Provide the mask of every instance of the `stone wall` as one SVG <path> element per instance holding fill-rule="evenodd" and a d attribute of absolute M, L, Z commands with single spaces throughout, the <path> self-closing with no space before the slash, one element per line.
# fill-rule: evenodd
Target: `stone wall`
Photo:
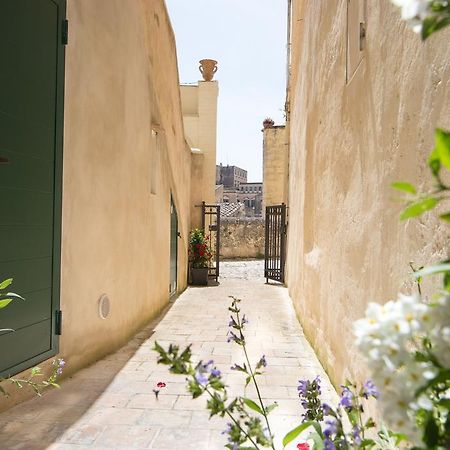
<path fill-rule="evenodd" d="M 264 221 L 261 219 L 242 218 L 244 219 L 221 219 L 220 236 L 221 236 L 220 257 L 226 259 L 231 258 L 262 258 L 264 255 Z"/>
<path fill-rule="evenodd" d="M 420 184 L 430 179 L 425 159 L 433 147 L 434 127 L 450 128 L 450 29 L 439 32 L 424 43 L 400 19 L 400 11 L 387 0 L 350 2 L 346 0 L 294 0 L 292 48 L 289 195 L 289 223 L 287 269 L 287 283 L 304 330 L 335 383 L 340 385 L 347 376 L 363 377 L 364 367 L 353 343 L 352 322 L 363 316 L 369 300 L 383 302 L 396 297 L 399 290 L 413 288 L 403 282 L 409 278 L 408 261 L 414 261 L 418 266 L 439 260 L 443 255 L 443 230 L 431 215 L 407 222 L 398 221 L 401 205 L 392 201 L 395 194 L 389 186 L 394 180 L 406 180 Z M 359 15 L 348 13 L 347 8 L 358 3 L 365 16 L 367 35 L 362 51 L 358 55 L 359 21 L 347 28 L 347 18 Z M 348 60 L 346 47 L 350 39 L 353 50 Z M 424 246 L 428 239 L 435 243 Z"/>

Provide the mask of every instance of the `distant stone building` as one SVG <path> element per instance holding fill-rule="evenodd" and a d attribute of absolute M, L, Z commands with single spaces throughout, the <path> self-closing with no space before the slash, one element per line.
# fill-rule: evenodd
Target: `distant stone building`
<path fill-rule="evenodd" d="M 216 166 L 216 185 L 222 185 L 226 188 L 239 188 L 240 185 L 247 182 L 247 171 L 236 166 L 224 166 L 221 164 Z"/>
<path fill-rule="evenodd" d="M 232 187 L 226 187 L 222 184 L 216 185 L 216 203 L 221 204 L 222 206 L 222 215 L 225 217 L 258 217 L 262 216 L 263 183 L 259 182 L 252 182 L 248 183 L 241 183 L 238 188 Z"/>

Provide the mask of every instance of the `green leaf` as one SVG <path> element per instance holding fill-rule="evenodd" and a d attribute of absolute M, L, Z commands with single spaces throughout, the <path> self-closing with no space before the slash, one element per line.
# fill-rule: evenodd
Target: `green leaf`
<path fill-rule="evenodd" d="M 450 222 L 450 213 L 447 213 L 443 214 L 439 216 L 440 218 L 441 219 L 445 221 Z"/>
<path fill-rule="evenodd" d="M 415 272 L 414 271 L 414 276 L 417 280 L 417 278 L 435 274 L 442 273 L 450 272 L 450 263 L 445 263 L 447 264 L 439 264 L 425 267 Z"/>
<path fill-rule="evenodd" d="M 278 407 L 278 403 L 276 402 L 274 402 L 274 403 L 266 407 L 266 414 L 268 414 L 277 407 Z"/>
<path fill-rule="evenodd" d="M 434 447 L 438 444 L 439 436 L 439 428 L 435 421 L 435 420 L 432 414 L 430 414 L 428 419 L 425 425 L 424 434 L 424 441 L 427 445 L 427 447 L 432 448 L 436 448 Z"/>
<path fill-rule="evenodd" d="M 363 439 L 360 445 L 360 449 L 369 449 L 375 446 L 376 443 L 375 442 L 373 439 Z"/>
<path fill-rule="evenodd" d="M 435 207 L 439 200 L 433 197 L 428 197 L 424 199 L 417 202 L 413 203 L 404 209 L 400 216 L 400 220 L 405 220 L 414 217 L 419 216 L 425 212 Z"/>
<path fill-rule="evenodd" d="M 13 280 L 13 278 L 8 278 L 10 279 L 7 279 L 0 283 L 0 290 L 7 289 L 5 288 L 12 284 Z"/>
<path fill-rule="evenodd" d="M 242 398 L 243 401 L 245 405 L 246 405 L 251 409 L 257 412 L 262 415 L 264 415 L 263 411 L 262 410 L 253 400 L 246 398 Z"/>
<path fill-rule="evenodd" d="M 415 395 L 416 399 L 418 397 L 424 392 L 431 387 L 435 386 L 442 383 L 447 383 L 450 379 L 450 369 L 441 369 L 437 376 L 429 381 L 423 386 L 416 391 Z"/>
<path fill-rule="evenodd" d="M 450 24 L 450 17 L 445 17 L 443 18 L 431 16 L 425 19 L 422 24 L 422 30 L 421 34 L 422 40 L 426 40 L 429 36 L 435 32 L 440 30 Z"/>
<path fill-rule="evenodd" d="M 308 438 L 313 440 L 314 444 L 314 450 L 320 450 L 324 449 L 324 447 L 323 438 L 316 432 L 312 432 L 308 437 Z"/>
<path fill-rule="evenodd" d="M 290 431 L 284 436 L 283 441 L 283 447 L 285 447 L 291 442 L 295 439 L 304 431 L 310 427 L 314 427 L 315 429 L 318 425 L 320 430 L 320 425 L 315 422 L 309 421 L 303 423 Z"/>
<path fill-rule="evenodd" d="M 246 381 L 245 386 L 246 388 L 250 382 L 252 378 L 253 377 L 250 376 L 246 377 Z"/>
<path fill-rule="evenodd" d="M 435 148 L 431 153 L 429 156 L 428 161 L 428 165 L 430 168 L 434 176 L 437 177 L 439 174 L 441 168 L 441 164 L 439 155 L 437 149 Z"/>
<path fill-rule="evenodd" d="M 415 195 L 417 193 L 416 189 L 412 184 L 405 182 L 393 182 L 391 185 L 392 188 L 402 191 L 410 193 Z"/>
<path fill-rule="evenodd" d="M 436 150 L 439 157 L 441 163 L 450 171 L 450 134 L 441 129 L 436 129 L 435 134 Z"/>
<path fill-rule="evenodd" d="M 5 307 L 14 300 L 11 298 L 5 298 L 7 299 L 0 300 L 0 309 L 4 308 Z"/>

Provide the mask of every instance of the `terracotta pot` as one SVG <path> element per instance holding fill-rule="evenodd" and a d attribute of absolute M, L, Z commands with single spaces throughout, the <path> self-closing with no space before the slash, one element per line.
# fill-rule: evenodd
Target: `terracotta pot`
<path fill-rule="evenodd" d="M 200 64 L 199 69 L 205 81 L 212 81 L 213 77 L 217 70 L 217 61 L 210 59 L 204 59 L 199 61 Z"/>
<path fill-rule="evenodd" d="M 208 268 L 193 268 L 192 266 L 191 271 L 191 284 L 194 285 L 207 285 L 208 283 Z"/>

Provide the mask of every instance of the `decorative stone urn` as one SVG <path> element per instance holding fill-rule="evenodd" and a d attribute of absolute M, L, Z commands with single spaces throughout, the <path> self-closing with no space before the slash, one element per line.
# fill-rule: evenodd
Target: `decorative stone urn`
<path fill-rule="evenodd" d="M 264 129 L 269 128 L 274 126 L 274 120 L 269 117 L 265 119 L 264 118 L 263 125 Z"/>
<path fill-rule="evenodd" d="M 204 59 L 199 61 L 200 64 L 199 69 L 205 81 L 212 81 L 213 78 L 218 68 L 217 65 L 217 61 L 210 59 Z"/>

